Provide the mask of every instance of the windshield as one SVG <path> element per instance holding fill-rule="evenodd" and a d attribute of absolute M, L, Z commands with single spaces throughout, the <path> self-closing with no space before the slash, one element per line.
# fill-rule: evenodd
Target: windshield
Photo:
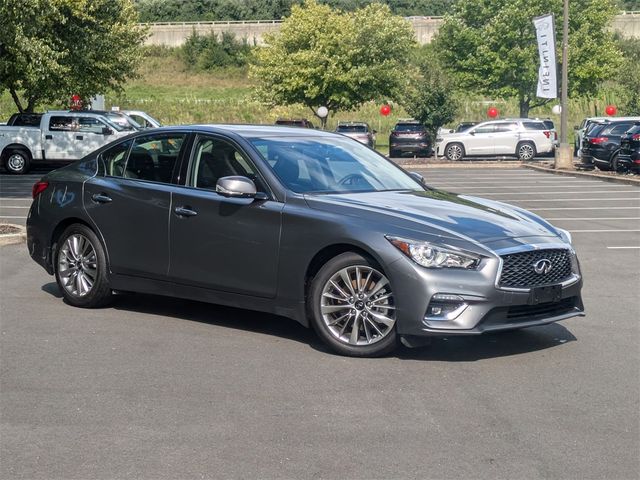
<path fill-rule="evenodd" d="M 106 116 L 110 122 L 116 124 L 121 127 L 121 130 L 133 131 L 134 130 L 140 130 L 142 127 L 134 120 L 127 116 L 123 114 L 117 113 L 107 113 Z"/>
<path fill-rule="evenodd" d="M 367 131 L 367 127 L 363 125 L 339 125 L 336 131 L 342 133 L 366 133 Z"/>
<path fill-rule="evenodd" d="M 424 190 L 424 187 L 407 174 L 383 157 L 364 146 L 351 140 L 336 136 L 329 138 L 298 137 L 256 138 L 250 140 L 285 186 L 298 193 L 344 193 L 401 190 Z"/>

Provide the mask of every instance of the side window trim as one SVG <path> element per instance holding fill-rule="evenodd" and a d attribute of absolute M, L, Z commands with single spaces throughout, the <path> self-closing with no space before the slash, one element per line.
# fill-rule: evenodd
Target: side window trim
<path fill-rule="evenodd" d="M 273 192 L 273 190 L 251 156 L 243 148 L 230 138 L 220 134 L 204 132 L 196 132 L 193 136 L 193 140 L 190 146 L 190 151 L 188 155 L 185 155 L 185 160 L 187 164 L 187 168 L 183 170 L 185 175 L 184 182 L 181 182 L 181 186 L 199 190 L 203 190 L 193 185 L 193 171 L 198 144 L 201 140 L 206 139 L 224 142 L 228 144 L 241 154 L 251 167 L 255 170 L 256 174 L 267 190 L 265 193 L 269 196 L 269 200 L 275 201 L 276 197 Z M 216 193 L 214 190 L 212 193 Z"/>
<path fill-rule="evenodd" d="M 114 145 L 111 145 L 106 149 L 99 153 L 99 169 L 98 174 L 105 177 L 114 178 L 125 178 L 121 176 L 110 175 L 106 164 L 104 160 L 104 154 L 117 147 L 125 143 L 129 142 L 125 155 L 124 164 L 122 164 L 126 166 L 130 152 L 134 142 L 133 139 L 124 139 L 123 141 L 118 143 Z"/>

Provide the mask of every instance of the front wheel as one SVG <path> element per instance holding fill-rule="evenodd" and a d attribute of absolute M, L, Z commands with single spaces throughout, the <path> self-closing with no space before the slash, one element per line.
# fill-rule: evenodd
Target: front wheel
<path fill-rule="evenodd" d="M 396 308 L 393 291 L 389 280 L 376 263 L 362 255 L 352 252 L 347 252 L 332 259 L 323 266 L 313 280 L 307 301 L 312 325 L 319 336 L 328 346 L 339 354 L 358 357 L 374 357 L 384 355 L 394 350 L 397 344 L 396 325 Z"/>
<path fill-rule="evenodd" d="M 87 226 L 80 224 L 75 224 L 68 227 L 62 234 L 56 247 L 55 266 L 55 277 L 62 294 L 68 303 L 74 306 L 86 308 L 93 308 L 105 305 L 111 298 L 111 290 L 107 274 L 107 264 L 105 252 L 96 234 Z"/>
<path fill-rule="evenodd" d="M 445 150 L 445 156 L 447 160 L 454 161 L 458 161 L 463 159 L 465 155 L 465 151 L 463 145 L 458 143 L 454 143 L 448 145 Z"/>

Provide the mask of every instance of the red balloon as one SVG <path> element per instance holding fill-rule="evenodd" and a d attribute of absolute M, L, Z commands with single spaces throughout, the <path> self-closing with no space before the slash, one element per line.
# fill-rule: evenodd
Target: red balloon
<path fill-rule="evenodd" d="M 71 109 L 74 110 L 80 110 L 82 106 L 81 96 L 74 94 L 71 98 Z"/>
<path fill-rule="evenodd" d="M 487 115 L 492 118 L 493 118 L 497 117 L 499 113 L 498 109 L 494 107 L 490 107 L 487 111 Z"/>
<path fill-rule="evenodd" d="M 391 107 L 387 104 L 383 105 L 382 105 L 380 109 L 380 114 L 384 116 L 388 116 L 391 112 Z"/>
<path fill-rule="evenodd" d="M 617 113 L 617 109 L 616 106 L 612 105 L 608 105 L 605 110 L 606 114 L 609 116 L 613 116 Z"/>

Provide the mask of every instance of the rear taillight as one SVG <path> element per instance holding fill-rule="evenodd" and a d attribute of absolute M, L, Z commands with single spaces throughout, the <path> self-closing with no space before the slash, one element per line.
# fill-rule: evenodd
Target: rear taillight
<path fill-rule="evenodd" d="M 589 143 L 595 145 L 602 144 L 608 141 L 608 137 L 595 137 L 589 139 Z"/>
<path fill-rule="evenodd" d="M 543 131 L 543 132 L 546 137 L 546 138 L 550 138 L 551 136 L 551 132 L 549 131 Z"/>
<path fill-rule="evenodd" d="M 558 138 L 557 131 L 552 132 L 554 133 L 554 140 L 558 141 L 557 140 Z"/>
<path fill-rule="evenodd" d="M 49 184 L 47 181 L 38 181 L 33 185 L 32 190 L 32 198 L 34 199 L 41 193 L 48 188 Z"/>
<path fill-rule="evenodd" d="M 633 134 L 631 138 L 634 141 L 640 141 L 640 133 L 638 134 Z"/>

